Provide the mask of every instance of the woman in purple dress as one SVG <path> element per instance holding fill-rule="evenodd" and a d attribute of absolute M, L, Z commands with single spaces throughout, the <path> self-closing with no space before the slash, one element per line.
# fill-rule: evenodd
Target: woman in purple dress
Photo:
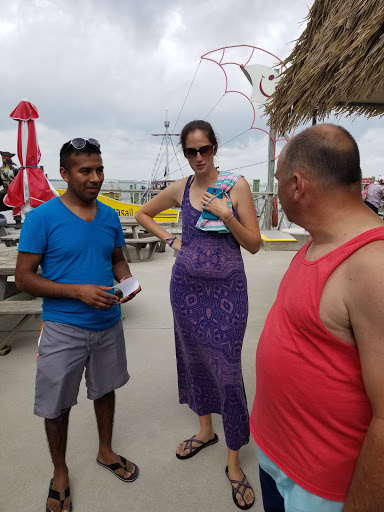
<path fill-rule="evenodd" d="M 211 413 L 217 413 L 222 415 L 228 454 L 226 473 L 232 484 L 232 493 L 235 504 L 242 509 L 249 509 L 254 503 L 254 492 L 240 468 L 239 449 L 249 441 L 249 418 L 242 377 L 241 362 L 241 351 L 248 313 L 247 286 L 240 246 L 254 254 L 260 249 L 260 235 L 257 218 L 249 185 L 244 178 L 228 173 L 219 174 L 214 164 L 218 144 L 211 125 L 204 121 L 192 121 L 185 126 L 181 134 L 180 140 L 184 154 L 194 172 L 192 176 L 176 181 L 143 206 L 136 215 L 136 219 L 144 228 L 169 244 L 178 253 L 173 267 L 170 290 L 174 321 L 179 393 L 179 403 L 186 403 L 199 416 L 200 432 L 179 444 L 175 453 L 178 459 L 187 459 L 197 454 L 200 450 L 217 442 L 218 438 L 214 431 Z M 154 221 L 153 217 L 164 210 L 179 205 L 182 212 L 182 240 L 171 235 Z M 229 191 L 220 198 L 208 192 L 208 187 L 225 188 Z M 203 209 L 216 216 L 216 220 L 201 223 Z"/>

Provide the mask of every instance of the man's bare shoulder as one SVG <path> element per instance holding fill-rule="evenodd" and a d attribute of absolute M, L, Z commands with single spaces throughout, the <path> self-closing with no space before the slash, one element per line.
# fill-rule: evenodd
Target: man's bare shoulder
<path fill-rule="evenodd" d="M 320 317 L 324 325 L 333 335 L 352 346 L 356 346 L 356 334 L 355 329 L 356 323 L 371 323 L 371 319 L 375 312 L 382 307 L 382 299 L 384 295 L 384 275 L 381 268 L 384 254 L 384 240 L 379 240 L 365 245 L 356 251 L 340 264 L 332 273 L 325 284 L 322 295 L 319 309 Z"/>
<path fill-rule="evenodd" d="M 383 261 L 384 255 L 384 239 L 382 240 L 378 240 L 372 241 L 364 245 L 354 252 L 346 261 L 347 265 L 351 271 L 355 271 L 362 272 L 363 268 L 366 272 L 369 268 L 380 274 L 383 274 L 381 266 L 381 261 Z M 368 267 L 364 269 L 364 266 Z"/>
<path fill-rule="evenodd" d="M 364 245 L 351 254 L 348 258 L 344 260 L 340 266 L 335 269 L 328 282 L 336 284 L 336 289 L 346 300 L 349 298 L 360 298 L 364 295 L 374 293 L 374 288 L 382 286 L 379 284 L 384 282 L 384 274 L 380 263 L 384 260 L 384 240 L 375 240 Z M 384 291 L 384 287 L 380 289 Z"/>
<path fill-rule="evenodd" d="M 356 251 L 345 261 L 343 274 L 344 278 L 345 293 L 346 301 L 360 304 L 364 309 L 367 303 L 381 303 L 384 296 L 384 275 L 382 267 L 382 262 L 384 259 L 384 240 L 377 240 L 368 243 Z"/>

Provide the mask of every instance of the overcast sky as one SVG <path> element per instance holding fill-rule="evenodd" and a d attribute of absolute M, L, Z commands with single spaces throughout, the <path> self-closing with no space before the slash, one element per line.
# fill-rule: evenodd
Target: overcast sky
<path fill-rule="evenodd" d="M 0 150 L 16 152 L 17 123 L 8 116 L 24 96 L 37 107 L 40 117 L 36 124 L 42 157 L 41 162 L 49 178 L 59 178 L 59 150 L 64 142 L 75 137 L 92 137 L 100 140 L 105 168 L 105 180 L 163 178 L 165 164 L 164 151 L 160 150 L 161 138 L 150 135 L 164 132 L 165 113 L 167 109 L 171 133 L 178 133 L 185 124 L 194 119 L 206 119 L 211 122 L 223 147 L 218 152 L 217 164 L 223 170 L 237 168 L 248 180 L 259 179 L 266 181 L 267 163 L 267 136 L 262 132 L 250 129 L 253 117 L 252 107 L 241 94 L 228 93 L 224 96 L 225 76 L 217 64 L 199 57 L 222 46 L 247 45 L 260 47 L 283 59 L 288 55 L 301 31 L 312 0 L 278 0 L 271 2 L 256 0 L 220 0 L 216 1 L 154 0 L 133 1 L 129 0 L 0 0 L 0 35 L 2 66 L 0 104 Z M 357 119 L 353 122 L 344 118 L 338 121 L 354 135 L 360 145 L 363 176 L 384 174 L 384 119 Z M 176 137 L 172 137 L 177 157 L 170 145 L 170 178 L 177 178 L 190 173 Z M 227 71 L 236 89 L 251 95 L 251 86 L 236 65 Z M 277 60 L 256 51 L 251 62 L 274 66 Z M 256 105 L 257 117 L 255 127 L 267 129 L 261 108 Z M 225 55 L 241 63 L 247 60 L 247 50 Z"/>

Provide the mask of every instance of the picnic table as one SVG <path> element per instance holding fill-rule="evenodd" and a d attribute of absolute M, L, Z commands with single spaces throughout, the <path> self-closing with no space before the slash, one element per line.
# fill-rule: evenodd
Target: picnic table
<path fill-rule="evenodd" d="M 8 247 L 4 245 L 0 245 L 0 315 L 19 315 L 20 317 L 16 325 L 0 344 L 0 355 L 5 355 L 9 353 L 11 349 L 10 343 L 16 334 L 30 317 L 36 315 L 40 315 L 42 311 L 42 298 L 34 298 L 30 295 L 24 292 L 18 292 L 6 298 L 6 291 L 9 277 L 15 275 L 17 256 L 17 247 L 13 246 Z"/>
<path fill-rule="evenodd" d="M 120 219 L 126 243 L 123 247 L 123 252 L 125 257 L 128 262 L 135 262 L 150 261 L 152 258 L 155 251 L 164 252 L 165 250 L 165 242 L 154 236 L 151 236 L 148 232 L 141 230 L 140 232 L 140 225 L 134 217 L 120 217 Z M 136 257 L 132 256 L 127 246 L 134 247 L 136 252 Z M 144 249 L 148 246 L 149 248 L 145 254 Z"/>
<path fill-rule="evenodd" d="M 138 238 L 139 229 L 140 225 L 135 218 L 136 217 L 120 217 L 120 221 L 123 229 L 124 235 L 131 233 L 133 236 L 133 238 Z"/>

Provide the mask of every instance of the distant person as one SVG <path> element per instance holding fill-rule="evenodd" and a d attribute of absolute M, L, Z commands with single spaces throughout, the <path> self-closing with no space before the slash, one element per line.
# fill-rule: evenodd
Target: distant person
<path fill-rule="evenodd" d="M 7 194 L 9 185 L 11 184 L 17 174 L 19 169 L 12 160 L 15 154 L 8 152 L 0 151 L 0 154 L 2 158 L 2 164 L 0 168 L 0 211 L 12 210 L 12 207 L 7 206 L 4 202 L 4 198 Z"/>
<path fill-rule="evenodd" d="M 379 175 L 378 183 L 371 184 L 367 186 L 366 191 L 365 199 L 365 204 L 370 208 L 377 214 L 384 194 L 384 177 Z"/>
<path fill-rule="evenodd" d="M 378 512 L 384 510 L 384 314 L 384 294 L 380 264 L 384 254 L 384 222 L 363 205 L 360 189 L 361 177 L 359 150 L 353 137 L 341 127 L 325 124 L 312 127 L 295 136 L 284 148 L 278 160 L 276 175 L 279 199 L 288 219 L 309 231 L 312 238 L 296 255 L 282 280 L 275 303 L 269 313 L 258 345 L 256 357 L 256 393 L 251 419 L 251 432 L 259 448 L 260 477 L 265 512 Z"/>
<path fill-rule="evenodd" d="M 194 174 L 171 184 L 141 208 L 136 215 L 136 220 L 146 229 L 166 242 L 178 252 L 173 268 L 170 289 L 174 321 L 179 394 L 179 403 L 186 403 L 199 416 L 200 432 L 179 444 L 176 451 L 176 458 L 184 460 L 194 456 L 201 450 L 217 442 L 218 438 L 214 431 L 211 414 L 217 413 L 222 415 L 228 451 L 226 474 L 233 484 L 232 494 L 235 504 L 242 509 L 249 509 L 254 503 L 254 493 L 246 477 L 240 468 L 239 449 L 249 442 L 249 429 L 248 412 L 242 377 L 241 353 L 248 312 L 247 284 L 240 247 L 254 254 L 260 249 L 260 234 L 253 200 L 249 185 L 243 177 L 227 172 L 218 172 L 213 162 L 218 149 L 216 137 L 210 124 L 204 121 L 192 121 L 183 128 L 180 139 L 183 151 Z M 182 240 L 172 235 L 152 220 L 157 214 L 176 205 L 180 206 L 182 214 Z M 207 192 L 208 187 L 215 187 L 216 193 Z"/>
<path fill-rule="evenodd" d="M 16 273 L 16 287 L 33 295 L 43 297 L 43 325 L 39 343 L 34 414 L 45 418 L 45 426 L 54 469 L 54 477 L 50 482 L 46 511 L 71 510 L 68 469 L 66 463 L 67 430 L 70 409 L 77 403 L 77 396 L 84 369 L 89 399 L 94 401 L 99 437 L 98 464 L 108 469 L 124 482 L 131 482 L 138 477 L 138 467 L 113 451 L 111 446 L 115 401 L 114 390 L 123 386 L 128 380 L 124 335 L 119 304 L 131 300 L 140 289 L 120 300 L 113 293 L 113 282 L 132 277 L 121 248 L 125 242 L 119 218 L 113 209 L 96 200 L 104 179 L 104 170 L 99 143 L 94 139 L 81 139 L 77 138 L 64 144 L 60 152 L 60 174 L 69 187 L 64 194 L 45 203 L 28 213 L 21 232 Z M 35 274 L 40 264 L 42 269 L 41 275 Z"/>

